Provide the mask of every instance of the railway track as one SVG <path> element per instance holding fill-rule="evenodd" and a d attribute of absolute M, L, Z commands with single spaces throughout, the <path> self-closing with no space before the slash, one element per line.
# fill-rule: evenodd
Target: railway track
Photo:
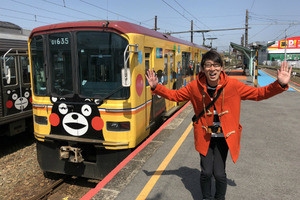
<path fill-rule="evenodd" d="M 91 189 L 96 187 L 100 180 L 88 179 L 79 177 L 71 176 L 63 176 L 57 180 L 47 187 L 43 189 L 33 197 L 29 199 L 32 200 L 47 200 L 66 199 L 79 199 Z"/>
<path fill-rule="evenodd" d="M 294 85 L 300 86 L 300 74 L 298 73 L 297 72 L 295 76 L 294 74 L 291 78 L 291 83 L 296 84 Z M 276 77 L 277 75 L 277 69 L 268 67 L 262 67 L 264 68 L 260 68 L 266 71 L 267 72 L 268 72 Z"/>
<path fill-rule="evenodd" d="M 65 182 L 66 178 L 62 178 L 56 181 L 44 190 L 42 191 L 38 194 L 29 200 L 42 200 L 46 199 L 45 200 L 54 193 L 58 190 L 63 187 L 63 183 Z"/>

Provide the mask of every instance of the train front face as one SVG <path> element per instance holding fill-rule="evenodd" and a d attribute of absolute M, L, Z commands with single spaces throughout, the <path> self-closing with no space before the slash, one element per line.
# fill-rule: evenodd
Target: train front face
<path fill-rule="evenodd" d="M 103 103 L 107 100 L 125 100 L 129 98 L 130 92 L 129 88 L 121 88 L 121 70 L 124 66 L 124 54 L 128 41 L 119 34 L 111 30 L 91 28 L 86 29 L 82 28 L 77 29 L 64 29 L 47 30 L 35 33 L 30 38 L 30 53 L 32 73 L 33 109 L 35 128 L 35 135 L 37 142 L 38 161 L 43 171 L 53 172 L 95 178 L 102 178 L 127 154 L 128 150 L 110 151 L 105 150 L 104 145 L 128 149 L 128 143 L 106 141 L 103 135 L 103 130 L 105 123 L 99 111 Z"/>

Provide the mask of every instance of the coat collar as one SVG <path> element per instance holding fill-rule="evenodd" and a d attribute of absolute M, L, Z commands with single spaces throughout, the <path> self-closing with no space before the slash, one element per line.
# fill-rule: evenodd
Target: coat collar
<path fill-rule="evenodd" d="M 220 74 L 220 80 L 217 87 L 219 88 L 225 86 L 229 80 L 229 78 L 223 70 L 222 70 Z M 203 88 L 207 88 L 207 83 L 205 74 L 202 72 L 200 72 L 197 77 L 197 81 L 199 85 L 200 84 Z"/>

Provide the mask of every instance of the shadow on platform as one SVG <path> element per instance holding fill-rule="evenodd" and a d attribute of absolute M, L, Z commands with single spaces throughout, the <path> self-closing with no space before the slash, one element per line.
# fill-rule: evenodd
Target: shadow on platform
<path fill-rule="evenodd" d="M 181 180 L 185 187 L 191 194 L 194 200 L 195 199 L 202 199 L 202 194 L 200 184 L 200 173 L 199 169 L 194 169 L 187 167 L 180 167 L 179 169 L 175 170 L 156 171 L 152 171 L 150 172 L 146 170 L 142 171 L 148 176 L 158 175 L 161 174 L 162 176 L 167 175 L 175 175 L 181 178 Z M 234 180 L 228 179 L 227 180 L 227 184 L 230 186 L 237 186 Z M 216 193 L 215 192 L 215 181 L 213 177 L 212 179 L 212 194 Z M 152 199 L 159 199 L 160 194 L 156 194 L 158 195 L 154 198 L 149 198 Z"/>

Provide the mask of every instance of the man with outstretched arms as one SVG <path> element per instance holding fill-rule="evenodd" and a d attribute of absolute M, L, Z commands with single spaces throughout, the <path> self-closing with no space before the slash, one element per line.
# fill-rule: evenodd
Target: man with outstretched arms
<path fill-rule="evenodd" d="M 201 72 L 197 75 L 197 79 L 191 82 L 185 87 L 178 90 L 171 90 L 162 85 L 158 84 L 158 80 L 153 70 L 147 71 L 146 77 L 153 93 L 161 96 L 167 99 L 178 102 L 190 100 L 193 106 L 195 114 L 194 119 L 194 127 L 195 149 L 199 152 L 200 156 L 201 173 L 200 180 L 203 199 L 212 199 L 211 188 L 211 178 L 213 174 L 216 181 L 216 192 L 214 196 L 215 199 L 225 199 L 227 184 L 225 166 L 228 150 L 229 149 L 233 162 L 237 161 L 240 149 L 240 143 L 242 127 L 239 123 L 241 100 L 251 100 L 258 101 L 266 99 L 278 94 L 288 89 L 288 85 L 291 75 L 292 68 L 284 66 L 277 72 L 277 80 L 267 86 L 258 88 L 249 86 L 235 79 L 228 77 L 223 70 L 223 62 L 221 56 L 215 51 L 211 50 L 204 54 L 201 63 Z M 209 109 L 207 106 L 211 103 Z"/>

